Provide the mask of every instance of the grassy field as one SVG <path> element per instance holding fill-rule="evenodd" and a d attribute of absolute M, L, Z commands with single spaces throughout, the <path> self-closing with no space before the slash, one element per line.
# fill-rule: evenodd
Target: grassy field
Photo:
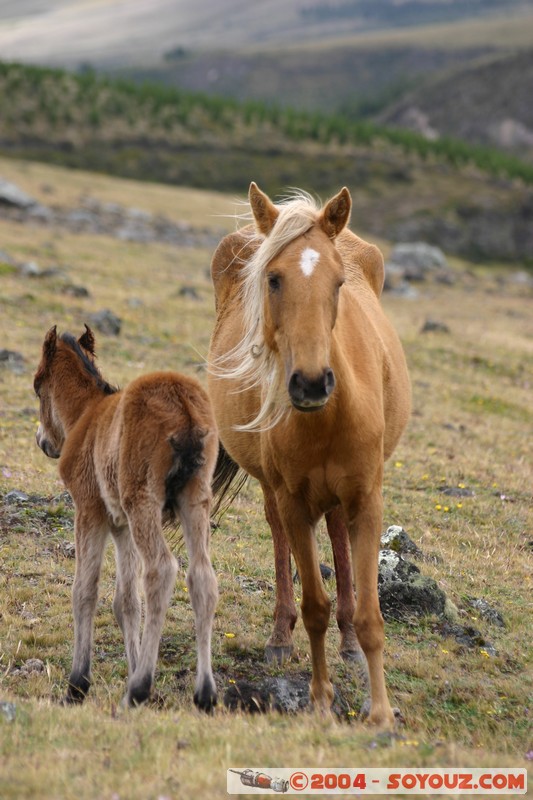
<path fill-rule="evenodd" d="M 427 556 L 439 556 L 420 565 L 424 573 L 434 577 L 458 608 L 461 623 L 477 626 L 498 652 L 462 648 L 455 640 L 441 637 L 432 618 L 387 624 L 386 669 L 391 700 L 402 709 L 407 725 L 394 736 L 380 736 L 357 721 L 363 691 L 338 654 L 338 636 L 333 618 L 327 644 L 332 677 L 351 709 L 344 717 L 328 723 L 309 714 L 293 716 L 232 714 L 223 708 L 222 695 L 236 681 L 281 673 L 263 663 L 262 649 L 271 627 L 274 573 L 270 538 L 256 485 L 250 483 L 213 534 L 212 553 L 220 590 L 213 645 L 214 668 L 220 692 L 220 704 L 212 719 L 195 712 L 192 701 L 195 659 L 192 614 L 181 572 L 164 628 L 154 700 L 130 714 L 119 708 L 127 674 L 121 636 L 112 614 L 113 557 L 107 553 L 95 630 L 94 686 L 84 708 L 59 707 L 71 659 L 72 509 L 58 479 L 56 464 L 47 460 L 34 443 L 38 406 L 31 384 L 44 334 L 51 325 L 78 333 L 92 312 L 109 307 L 124 321 L 119 337 L 97 337 L 100 367 L 108 381 L 121 384 L 152 369 L 173 368 L 201 376 L 214 315 L 207 249 L 128 241 L 0 220 L 0 250 L 18 262 L 36 261 L 42 269 L 59 269 L 47 277 L 25 277 L 0 257 L 0 346 L 24 355 L 20 373 L 0 365 L 0 702 L 15 704 L 15 718 L 0 709 L 0 795 L 1 799 L 130 800 L 226 797 L 227 767 L 527 766 L 532 746 L 531 552 L 532 544 L 531 452 L 533 364 L 532 291 L 512 274 L 453 261 L 454 284 L 422 283 L 416 301 L 387 293 L 383 302 L 404 343 L 413 380 L 414 410 L 409 428 L 386 470 L 385 525 L 401 524 Z M 82 196 L 144 210 L 215 231 L 232 229 L 232 197 L 114 179 L 10 160 L 0 162 L 0 174 L 49 205 L 77 207 Z M 307 638 L 299 622 L 294 657 L 284 669 L 289 676 L 310 675 Z M 506 628 L 490 626 L 467 604 L 470 597 L 484 598 L 504 616 Z M 428 316 L 448 324 L 450 333 L 420 333 Z M 4 496 L 16 488 L 31 495 L 26 505 L 5 505 Z M 442 485 L 470 488 L 474 495 L 458 499 L 441 494 Z M 87 287 L 89 298 L 72 298 L 62 292 L 68 282 Z M 320 533 L 321 560 L 333 564 L 324 536 Z M 199 299 L 179 295 L 182 286 L 194 286 Z M 31 658 L 42 661 L 41 671 L 31 671 Z"/>

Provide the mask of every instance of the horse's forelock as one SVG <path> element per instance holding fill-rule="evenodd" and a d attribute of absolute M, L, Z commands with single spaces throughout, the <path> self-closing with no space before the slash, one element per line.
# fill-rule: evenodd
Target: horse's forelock
<path fill-rule="evenodd" d="M 242 269 L 243 281 L 241 286 L 243 317 L 245 334 L 240 343 L 210 368 L 216 376 L 242 380 L 243 387 L 262 386 L 262 405 L 257 417 L 241 429 L 250 430 L 266 429 L 276 424 L 289 407 L 284 401 L 283 378 L 277 369 L 272 353 L 266 348 L 263 338 L 264 300 L 264 275 L 269 263 L 293 241 L 307 232 L 317 223 L 321 208 L 310 194 L 295 189 L 275 205 L 279 213 L 272 230 L 265 236 L 255 231 L 245 234 L 246 238 L 257 245 L 255 252 L 244 264 Z"/>

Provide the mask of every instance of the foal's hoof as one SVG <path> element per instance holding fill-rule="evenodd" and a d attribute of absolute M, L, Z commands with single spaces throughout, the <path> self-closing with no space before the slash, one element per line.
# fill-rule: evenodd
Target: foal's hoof
<path fill-rule="evenodd" d="M 215 686 L 206 682 L 201 688 L 196 690 L 194 694 L 194 702 L 197 708 L 207 713 L 212 713 L 217 703 L 217 694 Z"/>
<path fill-rule="evenodd" d="M 152 684 L 152 679 L 149 675 L 132 685 L 130 684 L 121 704 L 125 707 L 133 708 L 141 705 L 147 701 L 149 697 Z"/>
<path fill-rule="evenodd" d="M 265 648 L 265 659 L 268 664 L 275 664 L 282 665 L 284 662 L 289 660 L 292 654 L 293 649 L 293 645 L 283 646 L 268 645 L 268 643 Z"/>
<path fill-rule="evenodd" d="M 66 707 L 66 706 L 81 705 L 85 698 L 85 694 L 81 694 L 76 696 L 68 692 L 65 696 L 59 700 L 59 705 Z"/>

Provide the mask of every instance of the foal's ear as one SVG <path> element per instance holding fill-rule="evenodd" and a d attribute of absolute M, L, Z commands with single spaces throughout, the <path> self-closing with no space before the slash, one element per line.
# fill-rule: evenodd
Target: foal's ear
<path fill-rule="evenodd" d="M 341 191 L 327 202 L 321 213 L 319 220 L 319 224 L 330 239 L 335 239 L 348 223 L 350 218 L 352 203 L 350 192 L 345 186 Z"/>
<path fill-rule="evenodd" d="M 252 182 L 249 189 L 249 201 L 253 215 L 258 231 L 266 236 L 270 233 L 279 215 L 279 212 L 268 196 L 260 190 L 256 183 Z"/>
<path fill-rule="evenodd" d="M 86 332 L 77 340 L 80 346 L 94 356 L 95 352 L 95 338 L 93 333 L 89 326 L 86 323 L 85 326 Z"/>
<path fill-rule="evenodd" d="M 51 328 L 50 328 L 45 337 L 43 344 L 43 355 L 46 361 L 52 359 L 54 355 L 56 350 L 57 332 L 57 326 L 55 325 Z"/>

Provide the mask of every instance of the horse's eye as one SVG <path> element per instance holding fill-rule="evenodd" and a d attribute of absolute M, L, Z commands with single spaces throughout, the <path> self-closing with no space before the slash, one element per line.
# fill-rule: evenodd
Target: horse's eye
<path fill-rule="evenodd" d="M 273 274 L 268 274 L 268 284 L 270 292 L 276 292 L 280 290 L 281 284 L 281 279 L 279 275 Z"/>

